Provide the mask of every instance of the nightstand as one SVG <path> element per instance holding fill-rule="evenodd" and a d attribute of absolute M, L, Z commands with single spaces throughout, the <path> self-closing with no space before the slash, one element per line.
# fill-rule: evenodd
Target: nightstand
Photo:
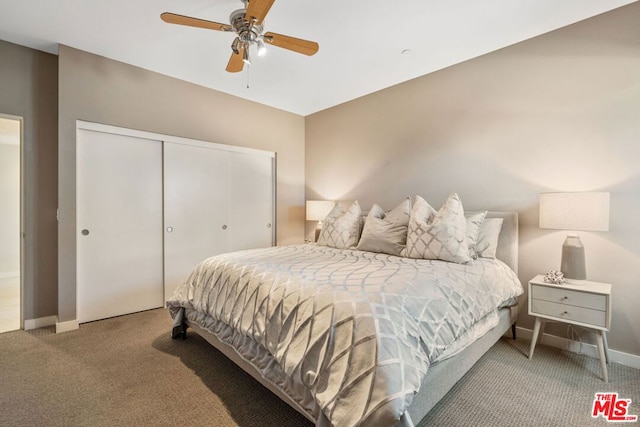
<path fill-rule="evenodd" d="M 560 285 L 544 282 L 544 275 L 539 275 L 528 282 L 528 314 L 536 317 L 529 355 L 529 359 L 532 358 L 537 340 L 544 328 L 544 322 L 551 321 L 580 326 L 594 330 L 596 334 L 596 340 L 604 382 L 608 382 L 607 365 L 609 359 L 606 332 L 610 329 L 611 309 L 611 284 L 596 282 L 586 280 L 572 283 L 564 283 Z"/>

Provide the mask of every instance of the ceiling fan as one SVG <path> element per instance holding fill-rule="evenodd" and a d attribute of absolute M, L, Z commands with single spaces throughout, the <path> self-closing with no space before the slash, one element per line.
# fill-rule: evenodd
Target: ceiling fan
<path fill-rule="evenodd" d="M 161 14 L 161 19 L 168 23 L 195 27 L 226 32 L 235 32 L 237 36 L 231 45 L 232 53 L 226 68 L 228 72 L 241 72 L 245 63 L 250 65 L 249 47 L 255 46 L 259 56 L 263 55 L 266 49 L 265 44 L 269 44 L 275 46 L 310 56 L 315 54 L 319 48 L 318 43 L 288 36 L 270 32 L 263 33 L 263 21 L 275 0 L 242 0 L 246 7 L 232 12 L 229 19 L 230 25 L 166 12 Z"/>

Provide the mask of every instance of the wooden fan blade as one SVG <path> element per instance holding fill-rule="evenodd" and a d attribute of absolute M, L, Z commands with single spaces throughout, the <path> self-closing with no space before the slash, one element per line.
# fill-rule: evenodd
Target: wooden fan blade
<path fill-rule="evenodd" d="M 168 23 L 195 27 L 220 31 L 232 31 L 232 27 L 229 25 L 201 19 L 166 12 L 161 14 L 161 18 L 163 21 Z"/>
<path fill-rule="evenodd" d="M 319 49 L 318 43 L 270 32 L 264 33 L 264 42 L 275 46 L 310 56 L 314 55 Z"/>
<path fill-rule="evenodd" d="M 244 18 L 250 22 L 252 18 L 256 18 L 256 24 L 261 24 L 264 19 L 269 11 L 275 0 L 249 0 L 246 13 Z"/>
<path fill-rule="evenodd" d="M 231 72 L 233 73 L 242 71 L 244 65 L 243 56 L 245 47 L 238 47 L 238 53 L 233 52 L 226 68 L 226 72 Z"/>

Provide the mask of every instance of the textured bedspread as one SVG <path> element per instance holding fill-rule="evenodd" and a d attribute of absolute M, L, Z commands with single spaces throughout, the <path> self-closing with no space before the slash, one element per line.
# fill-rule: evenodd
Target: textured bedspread
<path fill-rule="evenodd" d="M 245 251 L 215 256 L 201 263 L 167 303 L 174 317 L 181 307 L 197 311 L 234 328 L 266 349 L 295 386 L 290 388 L 287 393 L 295 393 L 296 386 L 305 388 L 329 421 L 336 426 L 368 425 L 393 426 L 399 421 L 417 391 L 429 365 L 454 344 L 465 337 L 465 332 L 497 311 L 498 307 L 522 293 L 522 288 L 515 274 L 501 261 L 481 258 L 469 266 L 439 261 L 417 260 L 352 250 L 341 250 L 307 244 Z"/>

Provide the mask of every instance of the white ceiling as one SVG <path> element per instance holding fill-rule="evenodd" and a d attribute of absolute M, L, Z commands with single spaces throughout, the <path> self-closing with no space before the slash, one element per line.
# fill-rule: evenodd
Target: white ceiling
<path fill-rule="evenodd" d="M 265 21 L 265 30 L 319 42 L 320 49 L 315 56 L 309 57 L 271 46 L 265 58 L 254 56 L 252 65 L 242 73 L 232 74 L 225 71 L 234 34 L 167 24 L 160 20 L 159 15 L 166 11 L 227 24 L 230 12 L 243 7 L 241 0 L 0 0 L 0 39 L 57 54 L 57 45 L 62 44 L 171 76 L 243 98 L 302 115 L 307 115 L 344 102 L 492 51 L 630 3 L 636 0 L 367 0 L 338 1 L 334 0 L 276 0 Z"/>

